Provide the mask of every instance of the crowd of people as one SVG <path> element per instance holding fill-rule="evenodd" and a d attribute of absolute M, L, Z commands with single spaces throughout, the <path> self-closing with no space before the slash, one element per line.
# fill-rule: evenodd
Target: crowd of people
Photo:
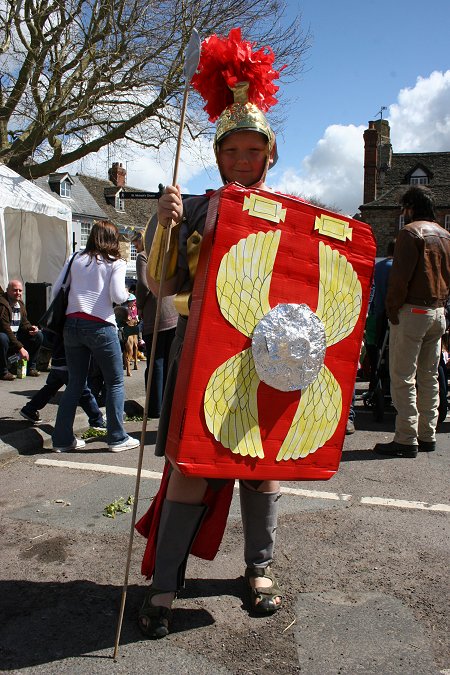
<path fill-rule="evenodd" d="M 65 384 L 65 388 L 58 408 L 52 440 L 54 452 L 67 452 L 85 447 L 85 442 L 73 434 L 73 426 L 77 405 L 86 412 L 90 428 L 106 430 L 106 441 L 111 452 L 119 452 L 137 447 L 140 442 L 127 434 L 124 427 L 124 412 L 125 394 L 122 353 L 113 305 L 130 305 L 130 294 L 125 282 L 126 263 L 119 252 L 119 234 L 116 225 L 100 220 L 92 227 L 85 249 L 72 255 L 66 262 L 53 287 L 53 298 L 57 295 L 68 269 L 67 284 L 69 288 L 67 308 L 63 335 L 52 335 L 52 350 L 51 367 L 45 385 L 33 395 L 19 413 L 28 421 L 37 424 L 41 421 L 40 412 Z M 16 378 L 10 371 L 15 356 L 28 362 L 27 375 L 39 377 L 36 360 L 44 337 L 42 331 L 28 321 L 26 309 L 22 299 L 23 288 L 19 281 L 12 280 L 0 298 L 0 363 L 3 380 L 11 381 Z M 94 374 L 102 381 L 106 418 L 100 409 L 98 400 L 89 387 L 89 380 L 95 381 Z"/>
<path fill-rule="evenodd" d="M 34 424 L 42 422 L 40 411 L 65 387 L 58 410 L 53 437 L 53 451 L 67 452 L 85 447 L 85 442 L 73 434 L 73 426 L 76 409 L 79 405 L 87 415 L 89 427 L 95 430 L 104 430 L 109 449 L 115 453 L 139 446 L 138 440 L 128 436 L 123 425 L 124 412 L 123 337 L 121 330 L 128 323 L 137 324 L 139 348 L 150 355 L 156 307 L 156 297 L 149 289 L 146 276 L 147 261 L 143 233 L 136 233 L 132 240 L 137 250 L 136 283 L 133 289 L 126 286 L 126 262 L 120 257 L 118 229 L 112 224 L 101 220 L 94 224 L 84 250 L 76 253 L 67 260 L 53 287 L 53 298 L 57 295 L 69 266 L 67 281 L 69 292 L 64 335 L 57 335 L 44 331 L 29 322 L 24 302 L 22 282 L 15 280 L 10 281 L 5 292 L 0 295 L 0 362 L 1 380 L 14 381 L 17 361 L 23 359 L 27 365 L 26 376 L 38 377 L 37 361 L 41 345 L 51 350 L 50 369 L 45 383 L 20 410 L 20 416 Z M 178 316 L 170 297 L 163 299 L 154 366 L 150 389 L 149 418 L 159 418 L 167 373 L 170 349 Z M 139 351 L 139 358 L 147 361 L 144 382 L 146 392 L 149 360 Z M 123 324 L 119 311 L 124 313 Z M 100 409 L 106 407 L 106 416 Z"/>
<path fill-rule="evenodd" d="M 370 390 L 379 350 L 388 347 L 388 370 L 392 402 L 396 412 L 394 439 L 388 443 L 375 445 L 374 451 L 380 455 L 415 458 L 419 451 L 433 452 L 436 447 L 436 428 L 447 414 L 450 269 L 450 234 L 436 223 L 432 194 L 428 188 L 417 186 L 407 189 L 402 198 L 405 226 L 388 246 L 386 257 L 376 264 L 365 338 L 370 365 Z M 105 430 L 108 447 L 114 453 L 139 446 L 124 430 L 124 380 L 121 348 L 113 305 L 124 306 L 126 315 L 139 320 L 148 361 L 151 349 L 159 283 L 152 274 L 152 250 L 146 251 L 143 234 L 139 233 L 133 239 L 137 252 L 135 297 L 125 285 L 125 261 L 120 258 L 118 229 L 109 223 L 96 222 L 84 250 L 74 255 L 69 275 L 70 288 L 64 334 L 53 342 L 50 373 L 44 386 L 32 396 L 19 413 L 34 425 L 41 421 L 40 412 L 64 385 L 53 434 L 53 451 L 62 453 L 81 448 L 86 444 L 72 433 L 76 406 L 82 406 L 90 427 Z M 213 512 L 207 523 L 214 524 L 214 509 L 226 508 L 232 481 L 185 477 L 168 463 L 160 490 L 158 514 L 152 507 L 136 526 L 148 539 L 142 570 L 152 582 L 139 613 L 139 627 L 149 637 L 162 637 L 169 632 L 172 602 L 183 583 L 186 561 L 197 534 L 204 526 L 207 512 Z M 150 417 L 160 418 L 155 454 L 163 457 L 178 365 L 189 313 L 175 311 L 175 293 L 191 293 L 193 280 L 185 243 L 194 231 L 201 235 L 208 206 L 208 196 L 181 201 L 179 187 L 168 187 L 158 203 L 158 222 L 153 224 L 151 241 L 157 247 L 165 223 L 175 222 L 178 236 L 172 238 L 172 254 L 176 259 L 175 275 L 165 282 L 163 304 L 156 342 L 155 366 L 150 389 Z M 277 480 L 240 481 L 240 497 L 244 534 L 245 582 L 253 611 L 269 614 L 280 609 L 283 596 L 272 568 L 280 491 Z M 12 279 L 0 299 L 0 363 L 3 381 L 15 379 L 9 370 L 11 354 L 27 360 L 27 375 L 37 378 L 37 356 L 43 341 L 42 332 L 28 321 L 21 282 Z M 217 160 L 224 181 L 244 181 L 261 188 L 273 158 L 274 147 L 270 127 L 262 131 L 236 130 L 217 139 Z M 104 388 L 105 417 L 88 385 L 94 368 L 101 376 Z M 53 288 L 56 295 L 71 259 L 67 260 Z M 151 522 L 159 520 L 155 535 L 150 536 Z M 355 411 L 353 400 L 349 421 L 353 423 Z"/>
<path fill-rule="evenodd" d="M 401 201 L 405 225 L 388 251 L 388 258 L 376 267 L 371 317 L 375 352 L 380 348 L 380 338 L 389 328 L 389 371 L 391 396 L 396 412 L 393 441 L 375 446 L 374 451 L 381 455 L 416 458 L 418 451 L 435 451 L 439 410 L 438 366 L 448 361 L 448 325 L 445 312 L 450 293 L 450 233 L 437 224 L 431 191 L 421 185 L 406 189 Z M 124 375 L 121 348 L 113 305 L 127 303 L 131 298 L 125 283 L 126 262 L 120 256 L 118 229 L 104 221 L 94 223 L 85 248 L 66 262 L 53 288 L 54 295 L 59 291 L 68 266 L 70 288 L 63 338 L 53 355 L 52 367 L 45 386 L 22 408 L 21 415 L 33 423 L 39 422 L 39 411 L 65 383 L 66 387 L 59 405 L 52 439 L 54 452 L 66 452 L 84 447 L 85 443 L 72 432 L 77 405 L 82 405 L 92 426 L 106 428 L 106 442 L 113 453 L 137 447 L 140 443 L 128 435 L 124 427 Z M 157 218 L 152 224 L 149 248 L 141 234 L 136 235 L 137 305 L 148 362 L 155 328 L 156 301 L 161 289 L 163 300 L 155 347 L 155 364 L 151 388 L 149 416 L 159 418 L 155 454 L 164 457 L 177 375 L 188 319 L 198 251 L 192 255 L 192 237 L 202 241 L 210 195 L 183 200 L 178 186 L 168 186 L 159 200 Z M 141 631 L 150 638 L 161 638 L 169 634 L 174 598 L 183 584 L 187 559 L 200 533 L 209 550 L 200 557 L 214 557 L 219 547 L 233 491 L 234 480 L 185 476 L 166 459 L 160 490 L 136 528 L 148 539 L 141 571 L 150 581 L 138 618 Z M 239 480 L 239 493 L 244 536 L 244 583 L 252 613 L 267 615 L 280 610 L 284 598 L 273 568 L 280 490 L 278 480 Z M 213 146 L 223 184 L 236 182 L 245 187 L 266 189 L 266 174 L 276 160 L 276 138 L 264 114 L 240 92 L 219 116 Z M 22 299 L 22 283 L 12 280 L 0 300 L 0 367 L 3 381 L 14 379 L 8 369 L 8 353 L 16 353 L 28 361 L 28 375 L 36 376 L 36 356 L 42 341 L 42 333 L 28 321 Z M 106 421 L 87 383 L 94 364 L 103 381 Z M 169 255 L 171 274 L 163 280 L 158 277 L 157 269 L 168 227 L 171 231 Z M 354 405 L 346 427 L 349 434 L 354 432 Z"/>

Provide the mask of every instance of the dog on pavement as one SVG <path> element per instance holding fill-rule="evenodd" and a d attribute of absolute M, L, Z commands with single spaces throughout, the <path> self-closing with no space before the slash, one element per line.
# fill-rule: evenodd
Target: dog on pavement
<path fill-rule="evenodd" d="M 123 366 L 126 371 L 126 376 L 131 376 L 130 361 L 134 363 L 133 369 L 138 371 L 138 334 L 139 332 L 137 319 L 129 319 L 127 309 L 121 306 L 116 306 L 114 310 L 119 331 L 119 339 L 121 344 L 123 359 Z"/>
<path fill-rule="evenodd" d="M 127 376 L 131 376 L 130 364 L 131 360 L 134 363 L 133 370 L 138 370 L 138 333 L 130 333 L 129 329 L 137 326 L 139 321 L 128 319 L 124 327 L 124 339 L 125 337 L 123 348 L 123 361 Z"/>

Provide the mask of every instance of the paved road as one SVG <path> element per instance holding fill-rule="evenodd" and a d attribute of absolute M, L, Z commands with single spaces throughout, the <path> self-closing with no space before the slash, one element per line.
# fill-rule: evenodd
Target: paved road
<path fill-rule="evenodd" d="M 421 453 L 417 459 L 380 459 L 370 451 L 375 443 L 392 437 L 393 417 L 387 414 L 383 425 L 373 423 L 372 416 L 358 401 L 357 432 L 346 439 L 340 471 L 330 482 L 284 483 L 276 562 L 286 595 L 285 608 L 271 619 L 250 617 L 241 599 L 242 537 L 237 497 L 233 501 L 229 522 L 220 553 L 210 564 L 192 557 L 188 566 L 187 585 L 176 605 L 173 635 L 157 643 L 142 640 L 134 622 L 144 585 L 138 569 L 144 543 L 138 535 L 135 539 L 118 663 L 111 662 L 130 525 L 129 513 L 110 519 L 102 515 L 103 507 L 119 497 L 133 494 L 137 450 L 117 455 L 106 452 L 104 443 L 89 441 L 86 451 L 59 456 L 48 451 L 55 405 L 47 407 L 45 422 L 38 430 L 16 416 L 18 411 L 39 381 L 27 380 L 1 384 L 0 517 L 2 532 L 0 599 L 4 619 L 0 641 L 0 668 L 2 672 L 67 673 L 295 673 L 320 674 L 387 673 L 436 674 L 450 670 L 448 654 L 448 554 L 450 417 L 441 427 L 436 453 Z M 138 512 L 143 513 L 157 487 L 162 462 L 151 454 L 157 423 L 151 420 L 148 426 Z M 142 368 L 126 381 L 128 401 L 142 402 Z M 139 435 L 141 423 L 128 421 L 129 433 Z M 76 421 L 80 430 L 86 424 L 81 414 Z"/>

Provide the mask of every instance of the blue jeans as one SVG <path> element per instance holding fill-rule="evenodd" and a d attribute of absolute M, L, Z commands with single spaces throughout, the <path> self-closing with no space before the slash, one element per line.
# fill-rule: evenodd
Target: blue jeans
<path fill-rule="evenodd" d="M 44 408 L 62 387 L 68 384 L 69 375 L 68 371 L 59 369 L 51 369 L 45 385 L 40 389 L 24 407 L 27 412 L 35 412 Z M 87 386 L 85 386 L 78 402 L 78 404 L 84 411 L 88 417 L 90 427 L 102 427 L 104 423 L 103 416 L 91 391 Z"/>
<path fill-rule="evenodd" d="M 354 387 L 352 398 L 352 400 L 350 406 L 348 419 L 350 420 L 348 421 L 354 422 L 356 417 L 355 404 L 356 392 Z"/>
<path fill-rule="evenodd" d="M 66 358 L 69 374 L 69 381 L 60 403 L 52 438 L 54 447 L 67 447 L 74 441 L 73 426 L 77 404 L 86 385 L 90 360 L 92 355 L 103 373 L 106 389 L 107 444 L 111 446 L 117 445 L 127 440 L 128 436 L 123 427 L 123 417 L 125 396 L 122 355 L 116 327 L 109 324 L 74 318 L 67 318 L 64 330 L 64 341 Z"/>

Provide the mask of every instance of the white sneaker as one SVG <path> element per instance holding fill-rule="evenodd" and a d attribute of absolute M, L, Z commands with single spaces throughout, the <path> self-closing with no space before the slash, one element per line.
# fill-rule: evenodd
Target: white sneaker
<path fill-rule="evenodd" d="M 84 448 L 86 444 L 84 440 L 76 438 L 74 438 L 74 440 L 70 446 L 60 447 L 53 447 L 52 450 L 53 452 L 60 453 L 68 452 L 72 450 Z"/>
<path fill-rule="evenodd" d="M 112 452 L 120 452 L 138 447 L 140 446 L 140 441 L 135 439 L 129 436 L 127 440 L 117 445 L 109 446 L 109 450 Z"/>

